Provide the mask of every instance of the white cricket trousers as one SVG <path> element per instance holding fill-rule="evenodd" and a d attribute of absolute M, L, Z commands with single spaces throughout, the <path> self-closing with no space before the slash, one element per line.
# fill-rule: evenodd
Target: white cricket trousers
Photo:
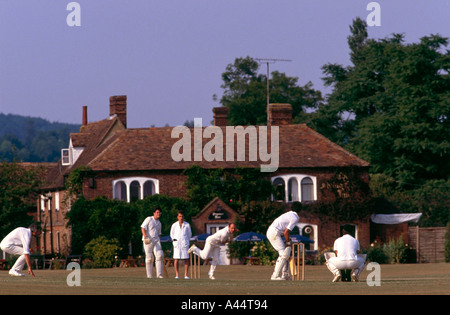
<path fill-rule="evenodd" d="M 274 272 L 273 277 L 281 276 L 282 278 L 286 278 L 290 277 L 290 273 L 288 261 L 289 261 L 289 257 L 285 257 L 286 246 L 282 238 L 282 233 L 272 226 L 267 229 L 266 235 L 269 241 L 273 248 L 277 251 L 279 255 L 274 268 Z M 281 275 L 279 274 L 281 271 Z"/>
<path fill-rule="evenodd" d="M 144 243 L 144 249 L 146 257 L 145 261 L 146 263 L 146 273 L 148 278 L 153 278 L 153 263 L 155 260 L 156 272 L 156 278 L 163 278 L 164 258 L 164 254 L 161 245 L 160 241 L 155 241 L 151 239 L 150 245 Z M 153 258 L 156 257 L 156 259 Z"/>
<path fill-rule="evenodd" d="M 351 269 L 358 277 L 363 270 L 365 264 L 365 260 L 362 257 L 358 256 L 359 257 L 355 260 L 339 260 L 338 257 L 333 257 L 327 260 L 326 264 L 329 270 L 336 276 L 336 275 L 340 275 L 340 270 Z"/>
<path fill-rule="evenodd" d="M 14 264 L 11 269 L 12 270 L 19 272 L 23 269 L 26 263 L 25 255 L 24 252 L 23 247 L 14 245 L 7 245 L 9 246 L 0 245 L 1 249 L 5 252 L 12 255 L 19 255 L 19 257 Z"/>
<path fill-rule="evenodd" d="M 210 258 L 213 260 L 211 260 L 210 269 L 208 273 L 209 276 L 213 276 L 217 265 L 218 265 L 219 261 L 220 253 L 220 246 L 213 244 L 207 239 L 205 243 L 205 246 L 203 250 L 200 250 L 197 246 L 194 250 L 194 253 L 202 259 L 206 260 Z"/>

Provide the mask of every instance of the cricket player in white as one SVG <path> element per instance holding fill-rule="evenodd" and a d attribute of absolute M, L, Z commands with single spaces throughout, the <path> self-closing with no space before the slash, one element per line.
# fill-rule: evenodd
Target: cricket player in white
<path fill-rule="evenodd" d="M 285 245 L 290 245 L 290 233 L 296 225 L 300 223 L 300 219 L 297 213 L 293 211 L 288 212 L 283 214 L 276 219 L 274 221 L 269 227 L 266 234 L 270 242 L 273 247 L 279 254 L 278 258 L 275 265 L 274 272 L 271 277 L 271 280 L 287 280 L 291 279 L 289 268 L 289 260 L 291 252 L 291 247 Z M 282 239 L 283 234 L 286 242 L 285 244 Z"/>
<path fill-rule="evenodd" d="M 159 220 L 161 216 L 161 208 L 155 208 L 153 212 L 153 216 L 150 216 L 145 219 L 141 226 L 141 231 L 142 231 L 145 254 L 146 270 L 147 278 L 153 278 L 153 263 L 155 260 L 156 270 L 156 278 L 163 278 L 164 256 L 160 241 L 161 229 L 161 224 Z M 153 259 L 155 255 L 156 259 Z"/>
<path fill-rule="evenodd" d="M 340 270 L 352 269 L 351 277 L 353 281 L 358 282 L 360 273 L 363 271 L 365 263 L 365 259 L 358 255 L 360 248 L 359 241 L 354 238 L 350 235 L 350 231 L 349 227 L 345 226 L 343 228 L 343 236 L 335 240 L 334 244 L 334 248 L 337 257 L 332 257 L 327 260 L 326 264 L 329 270 L 333 273 L 334 277 L 333 282 L 336 282 L 340 280 L 341 276 Z"/>
<path fill-rule="evenodd" d="M 189 279 L 188 275 L 189 261 L 189 256 L 188 252 L 190 239 L 192 236 L 192 232 L 189 223 L 184 221 L 184 214 L 179 211 L 177 215 L 177 222 L 173 223 L 171 227 L 170 236 L 172 239 L 173 245 L 173 249 L 174 266 L 176 274 L 175 278 L 178 279 L 179 277 L 178 269 L 179 267 L 179 260 L 182 259 L 184 260 L 185 272 L 184 278 Z"/>
<path fill-rule="evenodd" d="M 31 268 L 30 249 L 31 236 L 35 236 L 40 234 L 41 230 L 39 225 L 32 223 L 29 228 L 25 228 L 21 227 L 15 229 L 11 232 L 1 241 L 0 246 L 1 250 L 9 254 L 15 255 L 19 255 L 19 257 L 8 273 L 12 276 L 24 276 L 24 274 L 20 273 L 26 262 L 28 266 L 28 274 L 34 277 L 35 276 Z"/>
<path fill-rule="evenodd" d="M 200 257 L 201 259 L 205 260 L 212 257 L 211 266 L 208 275 L 210 279 L 215 280 L 214 272 L 218 263 L 220 254 L 220 245 L 228 242 L 232 239 L 233 233 L 238 232 L 235 224 L 231 223 L 230 225 L 221 229 L 214 234 L 209 236 L 206 240 L 204 249 L 200 250 L 195 244 L 189 248 L 188 253 L 193 253 Z"/>

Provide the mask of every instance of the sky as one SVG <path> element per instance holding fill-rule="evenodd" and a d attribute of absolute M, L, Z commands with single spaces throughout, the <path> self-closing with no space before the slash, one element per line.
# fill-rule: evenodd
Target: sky
<path fill-rule="evenodd" d="M 44 118 L 49 121 L 82 124 L 82 106 L 88 106 L 88 122 L 106 119 L 109 114 L 109 97 L 115 95 L 128 95 L 127 108 L 128 128 L 138 128 L 181 125 L 186 121 L 201 117 L 205 126 L 212 121 L 212 108 L 221 104 L 213 99 L 214 93 L 220 98 L 223 93 L 221 75 L 237 57 L 288 59 L 293 61 L 270 64 L 270 71 L 278 71 L 297 78 L 300 86 L 312 81 L 314 88 L 326 94 L 331 91 L 323 86 L 321 67 L 328 63 L 350 64 L 347 38 L 350 33 L 349 26 L 356 17 L 373 21 L 379 17 L 379 25 L 368 26 L 369 37 L 378 39 L 387 37 L 394 33 L 404 33 L 406 43 L 418 42 L 421 37 L 436 33 L 450 38 L 450 0 L 203 0 L 0 0 L 0 113 Z M 67 8 L 71 2 L 77 2 L 79 9 Z M 378 9 L 367 8 L 372 1 L 378 5 Z M 267 69 L 264 63 L 259 70 L 265 74 Z M 69 26 L 79 18 L 79 26 Z"/>

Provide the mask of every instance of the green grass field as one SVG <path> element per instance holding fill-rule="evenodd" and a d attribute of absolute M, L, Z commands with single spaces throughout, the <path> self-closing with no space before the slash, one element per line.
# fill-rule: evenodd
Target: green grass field
<path fill-rule="evenodd" d="M 71 271 L 65 270 L 35 270 L 36 277 L 27 276 L 18 278 L 9 276 L 7 271 L 0 271 L 0 295 L 28 294 L 39 295 L 71 295 L 75 294 L 92 295 L 131 295 L 140 294 L 163 295 L 307 295 L 311 294 L 330 295 L 350 294 L 367 295 L 397 295 L 418 295 L 427 294 L 450 295 L 450 264 L 445 263 L 437 264 L 419 264 L 381 265 L 381 286 L 368 286 L 366 279 L 370 272 L 366 270 L 362 273 L 359 283 L 340 282 L 336 283 L 331 282 L 332 276 L 325 266 L 306 266 L 306 276 L 304 281 L 269 281 L 273 268 L 268 266 L 252 266 L 244 265 L 218 266 L 215 275 L 217 280 L 208 280 L 207 275 L 208 266 L 202 266 L 201 279 L 190 280 L 174 279 L 174 271 L 172 266 L 168 268 L 169 278 L 161 279 L 146 279 L 144 268 L 81 269 L 81 286 L 68 286 L 66 280 Z"/>

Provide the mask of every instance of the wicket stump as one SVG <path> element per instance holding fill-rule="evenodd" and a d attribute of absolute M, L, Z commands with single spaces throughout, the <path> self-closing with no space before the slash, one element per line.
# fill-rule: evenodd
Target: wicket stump
<path fill-rule="evenodd" d="M 190 253 L 190 271 L 191 279 L 200 279 L 200 266 L 201 261 L 200 257 L 192 253 Z"/>
<path fill-rule="evenodd" d="M 304 280 L 305 276 L 305 266 L 304 262 L 305 256 L 304 244 L 302 243 L 292 243 L 291 253 L 290 262 L 289 260 L 291 274 L 293 280 L 300 280 L 300 248 L 302 249 L 301 251 L 302 255 L 301 262 L 302 269 L 301 276 L 301 280 Z"/>

